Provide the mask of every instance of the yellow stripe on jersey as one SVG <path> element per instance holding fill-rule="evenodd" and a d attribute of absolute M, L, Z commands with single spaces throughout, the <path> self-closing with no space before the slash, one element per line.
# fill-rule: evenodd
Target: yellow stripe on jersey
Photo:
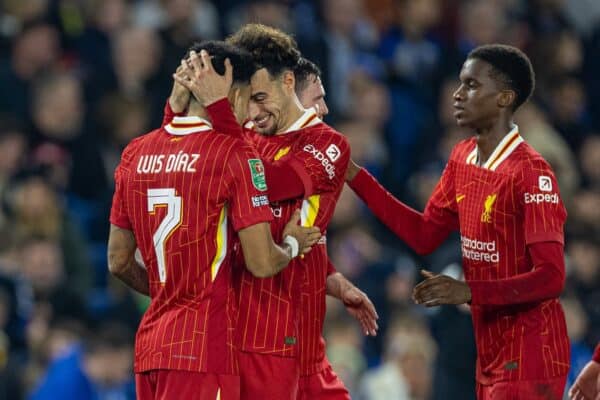
<path fill-rule="evenodd" d="M 216 400 L 221 400 L 221 397 L 220 392 L 221 394 L 220 388 L 218 388 L 216 398 Z"/>
<path fill-rule="evenodd" d="M 301 225 L 305 227 L 309 227 L 314 226 L 319 210 L 320 204 L 320 195 L 312 195 L 303 201 L 301 211 Z"/>
<path fill-rule="evenodd" d="M 227 208 L 228 207 L 224 206 L 220 213 L 218 226 L 216 238 L 216 242 L 217 246 L 215 256 L 211 266 L 211 276 L 213 282 L 217 275 L 221 265 L 226 255 L 227 251 Z"/>

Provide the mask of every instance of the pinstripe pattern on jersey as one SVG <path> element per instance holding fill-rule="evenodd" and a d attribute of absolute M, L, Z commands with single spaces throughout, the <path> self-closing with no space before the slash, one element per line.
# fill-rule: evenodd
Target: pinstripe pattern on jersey
<path fill-rule="evenodd" d="M 231 288 L 231 255 L 227 251 L 226 244 L 234 238 L 233 226 L 241 227 L 271 220 L 272 216 L 269 207 L 254 207 L 250 197 L 260 194 L 253 187 L 247 160 L 258 157 L 255 151 L 241 141 L 206 130 L 203 123 L 193 127 L 193 131 L 177 136 L 180 140 L 172 141 L 173 136 L 165 129 L 156 130 L 133 141 L 125 150 L 115 175 L 117 181 L 110 221 L 120 226 L 130 224 L 148 271 L 151 302 L 141 321 L 136 337 L 134 370 L 138 372 L 159 369 L 185 370 L 229 374 L 237 373 L 233 332 L 237 309 Z M 165 217 L 166 207 L 155 207 L 153 216 L 147 212 L 147 191 L 155 188 L 172 188 L 182 199 L 181 223 L 164 244 L 164 251 L 167 271 L 165 283 L 161 285 L 158 274 L 157 261 L 152 237 L 158 225 Z M 199 154 L 194 172 L 140 173 L 135 169 L 142 155 L 176 154 Z"/>
<path fill-rule="evenodd" d="M 537 241 L 554 241 L 562 238 L 565 215 L 563 203 L 525 204 L 523 194 L 536 190 L 539 176 L 551 177 L 556 188 L 556 181 L 550 167 L 534 149 L 520 139 L 515 147 L 516 136 L 507 135 L 503 148 L 487 166 L 494 168 L 477 167 L 471 159 L 476 152 L 475 138 L 460 142 L 453 151 L 449 163 L 428 205 L 429 213 L 440 216 L 442 223 L 460 227 L 463 256 L 463 266 L 466 280 L 494 280 L 512 277 L 530 271 L 533 267 L 527 253 L 527 244 Z M 484 384 L 507 380 L 546 379 L 567 374 L 569 367 L 569 345 L 564 316 L 558 299 L 551 299 L 534 304 L 507 306 L 471 306 L 478 354 L 477 380 Z M 498 258 L 485 260 L 480 253 L 493 254 Z M 485 211 L 490 219 L 481 220 Z"/>

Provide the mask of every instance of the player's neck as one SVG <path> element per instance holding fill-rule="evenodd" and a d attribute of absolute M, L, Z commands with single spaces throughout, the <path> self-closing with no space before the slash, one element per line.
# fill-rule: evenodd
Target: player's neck
<path fill-rule="evenodd" d="M 302 107 L 297 97 L 291 101 L 286 113 L 286 117 L 282 126 L 275 135 L 285 134 L 290 127 L 304 114 L 306 110 Z"/>
<path fill-rule="evenodd" d="M 495 149 L 504 137 L 512 130 L 513 126 L 512 119 L 499 119 L 498 122 L 491 127 L 477 130 L 478 163 L 482 165 L 486 162 Z"/>
<path fill-rule="evenodd" d="M 187 116 L 194 116 L 209 120 L 208 114 L 204 107 L 199 103 L 195 101 L 191 101 L 188 108 Z"/>

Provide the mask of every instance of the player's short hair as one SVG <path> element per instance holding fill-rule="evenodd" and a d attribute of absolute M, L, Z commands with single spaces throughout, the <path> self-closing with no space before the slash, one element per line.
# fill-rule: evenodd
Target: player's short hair
<path fill-rule="evenodd" d="M 191 46 L 186 54 L 186 57 L 192 51 L 199 53 L 202 49 L 208 52 L 211 57 L 212 64 L 216 72 L 223 75 L 225 71 L 225 59 L 229 58 L 233 68 L 233 79 L 234 83 L 239 83 L 248 84 L 252 76 L 258 68 L 252 56 L 248 51 L 226 42 L 225 41 L 208 41 L 196 42 Z"/>
<path fill-rule="evenodd" d="M 495 72 L 492 77 L 497 80 L 510 87 L 516 94 L 516 98 L 512 108 L 515 110 L 528 100 L 533 92 L 535 85 L 535 74 L 531 63 L 527 55 L 517 48 L 509 45 L 491 44 L 477 47 L 469 53 L 467 59 L 478 59 L 486 62 L 491 65 Z"/>
<path fill-rule="evenodd" d="M 260 24 L 246 24 L 226 40 L 229 43 L 249 51 L 260 68 L 266 68 L 270 75 L 274 77 L 280 76 L 284 71 L 289 70 L 294 71 L 301 57 L 296 41 L 289 35 L 275 28 Z"/>
<path fill-rule="evenodd" d="M 321 71 L 317 65 L 311 61 L 301 56 L 294 70 L 295 80 L 295 89 L 296 93 L 300 92 L 306 88 L 310 82 L 309 83 L 308 78 L 312 75 L 316 78 L 321 76 Z"/>

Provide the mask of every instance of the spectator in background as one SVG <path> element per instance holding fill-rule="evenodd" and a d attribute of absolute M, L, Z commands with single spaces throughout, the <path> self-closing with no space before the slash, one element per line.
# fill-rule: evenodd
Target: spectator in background
<path fill-rule="evenodd" d="M 39 175 L 24 176 L 14 185 L 9 196 L 9 204 L 11 216 L 10 222 L 12 231 L 21 238 L 20 245 L 22 255 L 27 258 L 22 260 L 42 264 L 32 266 L 32 273 L 37 274 L 36 268 L 44 268 L 45 263 L 58 262 L 56 275 L 57 279 L 65 273 L 69 284 L 76 292 L 86 295 L 91 285 L 91 270 L 86 249 L 86 244 L 79 230 L 62 208 L 56 193 L 48 183 Z M 45 278 L 41 278 L 40 285 L 46 285 Z M 31 242 L 22 238 L 34 238 Z M 38 271 L 43 275 L 49 271 Z M 26 249 L 29 244 L 34 247 L 30 249 Z M 37 254 L 36 250 L 40 250 L 41 254 Z"/>
<path fill-rule="evenodd" d="M 426 325 L 422 320 L 408 314 L 395 317 L 391 323 L 386 335 L 384 355 L 384 363 L 379 367 L 367 373 L 363 379 L 361 385 L 362 398 L 366 400 L 429 400 L 432 389 L 433 365 L 437 349 Z"/>
<path fill-rule="evenodd" d="M 585 332 L 585 341 L 590 348 L 593 348 L 600 340 L 600 244 L 597 236 L 584 235 L 572 237 L 567 244 L 568 253 L 570 256 L 569 271 L 566 288 L 566 292 L 571 294 L 577 298 L 584 309 L 589 320 L 589 328 Z"/>
<path fill-rule="evenodd" d="M 20 124 L 15 120 L 9 117 L 0 117 L 0 198 L 2 198 L 11 179 L 18 171 L 22 166 L 26 154 L 28 143 L 28 137 Z M 5 221 L 5 214 L 0 210 L 0 227 Z"/>
<path fill-rule="evenodd" d="M 120 160 L 121 153 L 127 144 L 142 132 L 149 132 L 150 114 L 149 106 L 142 99 L 126 97 L 117 92 L 104 96 L 96 112 L 96 119 L 98 128 L 98 137 L 102 143 L 101 148 L 101 154 L 103 162 L 104 171 L 111 187 L 114 185 L 113 178 L 114 171 Z M 122 112 L 127 109 L 127 113 Z"/>
<path fill-rule="evenodd" d="M 298 42 L 305 57 L 313 61 L 322 68 L 323 72 L 322 78 L 329 97 L 328 103 L 333 119 L 350 114 L 354 111 L 350 107 L 350 77 L 353 72 L 361 68 L 377 74 L 381 64 L 368 51 L 375 46 L 377 34 L 364 15 L 363 0 L 324 0 L 321 4 L 321 10 L 324 30 L 322 35 L 310 38 L 306 37 L 298 37 Z"/>
<path fill-rule="evenodd" d="M 549 94 L 549 115 L 551 116 L 553 125 L 563 134 L 565 139 L 575 151 L 579 150 L 584 137 L 589 131 L 591 127 L 591 121 L 588 109 L 587 99 L 587 95 L 582 85 L 581 81 L 575 78 L 566 77 L 554 80 L 551 86 Z"/>
<path fill-rule="evenodd" d="M 433 96 L 437 82 L 442 55 L 442 48 L 432 37 L 431 32 L 441 18 L 441 5 L 439 0 L 401 0 L 395 2 L 396 25 L 383 36 L 380 43 L 379 54 L 386 64 L 391 79 L 401 82 L 412 87 L 418 87 L 429 96 Z M 421 87 L 425 83 L 427 88 Z"/>
<path fill-rule="evenodd" d="M 366 361 L 364 356 L 361 351 L 363 336 L 359 326 L 348 315 L 334 320 L 330 320 L 324 330 L 324 334 L 327 344 L 327 357 L 339 377 L 345 384 L 352 399 L 357 395 L 359 378 L 366 368 Z"/>
<path fill-rule="evenodd" d="M 588 329 L 588 318 L 582 305 L 576 297 L 570 296 L 566 296 L 561 299 L 561 303 L 564 308 L 568 334 L 571 345 L 571 366 L 567 380 L 566 388 L 571 387 L 577 377 L 578 372 L 587 364 L 592 356 L 592 349 L 584 342 L 585 334 Z"/>
<path fill-rule="evenodd" d="M 600 188 L 600 135 L 597 133 L 592 133 L 585 138 L 581 148 L 579 158 L 584 186 L 589 189 L 598 191 Z"/>
<path fill-rule="evenodd" d="M 390 114 L 390 100 L 388 91 L 383 85 L 361 72 L 357 72 L 352 75 L 352 80 L 350 84 L 351 98 L 350 102 L 353 112 L 348 119 L 336 124 L 336 128 L 347 136 L 353 151 L 353 158 L 362 159 L 365 164 L 369 166 L 376 176 L 380 176 L 388 160 L 388 151 L 385 143 L 386 127 Z"/>
<path fill-rule="evenodd" d="M 15 300 L 11 295 L 6 288 L 4 280 L 0 278 L 0 398 L 7 399 L 12 399 L 19 398 L 21 394 L 21 389 L 18 383 L 17 372 L 18 374 L 18 364 L 14 361 L 11 349 L 10 337 L 8 331 L 10 322 L 13 312 Z"/>
<path fill-rule="evenodd" d="M 573 153 L 568 144 L 559 133 L 555 130 L 542 111 L 534 102 L 530 101 L 518 110 L 516 117 L 516 121 L 519 126 L 523 136 L 550 164 L 554 169 L 561 191 L 561 193 L 567 205 L 578 187 L 580 181 L 577 164 Z"/>
<path fill-rule="evenodd" d="M 119 32 L 113 42 L 113 65 L 117 79 L 116 86 L 109 89 L 109 93 L 116 91 L 129 98 L 145 101 L 150 106 L 152 118 L 151 126 L 160 126 L 164 101 L 167 97 L 171 87 L 170 72 L 176 69 L 169 70 L 168 75 L 160 68 L 168 59 L 169 50 L 165 50 L 160 35 L 150 29 L 130 27 Z M 175 61 L 179 62 L 182 53 L 178 53 Z"/>
<path fill-rule="evenodd" d="M 37 137 L 34 153 L 36 157 L 33 162 L 43 166 L 49 166 L 54 178 L 58 178 L 53 183 L 58 187 L 79 198 L 93 201 L 105 195 L 109 187 L 103 170 L 97 142 L 86 128 L 85 109 L 80 81 L 71 74 L 54 74 L 46 77 L 36 84 L 32 108 Z M 94 186 L 88 183 L 94 181 Z M 55 157 L 56 152 L 59 156 Z"/>
<path fill-rule="evenodd" d="M 119 31 L 127 27 L 128 19 L 128 3 L 124 0 L 91 0 L 83 3 L 86 26 L 81 34 L 74 39 L 74 47 L 79 57 L 86 89 L 87 98 L 94 104 L 102 94 L 115 80 L 114 71 L 112 63 L 112 43 Z"/>
<path fill-rule="evenodd" d="M 61 250 L 59 244 L 54 240 L 41 237 L 32 236 L 24 240 L 21 246 L 21 274 L 26 281 L 31 284 L 36 299 L 46 299 L 61 289 L 66 280 L 66 274 Z"/>
<path fill-rule="evenodd" d="M 0 98 L 0 112 L 9 113 L 14 117 L 24 121 L 29 121 L 31 116 L 30 111 L 32 83 L 39 76 L 52 70 L 55 66 L 60 57 L 59 38 L 56 28 L 48 24 L 42 23 L 37 23 L 25 28 L 16 38 L 12 46 L 11 57 L 0 62 L 0 90 L 3 94 Z"/>
<path fill-rule="evenodd" d="M 133 360 L 133 333 L 126 328 L 116 324 L 105 323 L 93 332 L 89 332 L 84 336 L 80 335 L 74 329 L 67 326 L 54 328 L 53 336 L 63 336 L 55 339 L 64 341 L 61 352 L 54 355 L 47 371 L 29 398 L 30 400 L 73 399 L 84 400 L 135 399 L 131 367 Z"/>

